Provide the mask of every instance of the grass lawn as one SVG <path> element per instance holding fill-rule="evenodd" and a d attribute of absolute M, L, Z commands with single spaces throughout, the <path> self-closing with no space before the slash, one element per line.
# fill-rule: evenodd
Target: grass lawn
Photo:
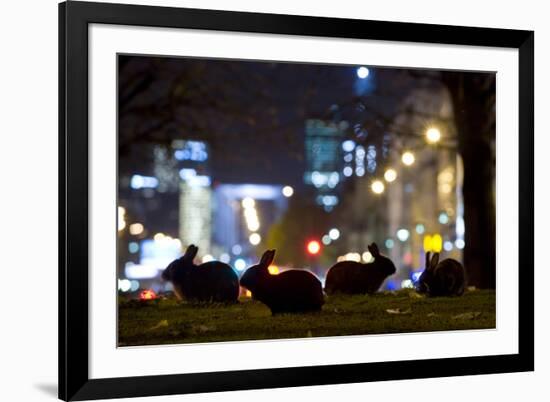
<path fill-rule="evenodd" d="M 486 290 L 469 291 L 459 298 L 426 298 L 411 290 L 402 290 L 397 292 L 386 292 L 371 296 L 337 296 L 327 297 L 321 313 L 271 316 L 270 310 L 259 302 L 246 299 L 235 305 L 195 305 L 179 302 L 174 299 L 161 299 L 146 302 L 134 301 L 119 301 L 119 346 L 186 343 L 308 337 L 391 333 L 495 328 L 495 292 Z"/>

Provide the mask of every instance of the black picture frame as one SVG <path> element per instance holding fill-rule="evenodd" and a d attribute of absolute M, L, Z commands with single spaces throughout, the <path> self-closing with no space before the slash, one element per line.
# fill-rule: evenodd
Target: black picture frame
<path fill-rule="evenodd" d="M 82 400 L 283 387 L 420 378 L 528 371 L 534 370 L 534 93 L 534 32 L 515 30 L 359 20 L 146 6 L 97 3 L 72 1 L 59 4 L 59 398 L 66 400 Z M 89 379 L 88 320 L 88 176 L 88 25 L 93 23 L 153 27 L 185 28 L 221 31 L 297 35 L 512 48 L 519 50 L 519 234 L 518 285 L 519 299 L 518 354 L 319 366 L 101 379 Z"/>

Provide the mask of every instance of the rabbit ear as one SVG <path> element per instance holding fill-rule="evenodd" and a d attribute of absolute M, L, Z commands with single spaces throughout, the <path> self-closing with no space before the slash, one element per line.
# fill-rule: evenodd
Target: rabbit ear
<path fill-rule="evenodd" d="M 192 245 L 189 245 L 183 257 L 187 260 L 194 260 L 198 252 L 198 247 L 194 246 L 196 245 L 190 244 Z"/>
<path fill-rule="evenodd" d="M 379 249 L 376 243 L 373 242 L 372 244 L 367 247 L 369 251 L 372 255 L 374 257 L 378 256 L 380 254 Z"/>
<path fill-rule="evenodd" d="M 430 260 L 431 254 L 428 250 L 425 255 L 425 270 L 428 270 L 430 267 Z"/>
<path fill-rule="evenodd" d="M 271 264 L 274 259 L 275 254 L 275 250 L 268 250 L 263 253 L 259 266 L 260 265 L 267 267 Z"/>
<path fill-rule="evenodd" d="M 430 264 L 430 268 L 431 270 L 435 269 L 438 264 L 439 260 L 439 253 L 434 253 L 434 254 L 431 260 Z"/>

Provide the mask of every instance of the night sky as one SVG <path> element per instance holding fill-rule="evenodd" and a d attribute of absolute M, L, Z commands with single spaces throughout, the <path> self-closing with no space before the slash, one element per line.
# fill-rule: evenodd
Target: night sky
<path fill-rule="evenodd" d="M 303 186 L 305 121 L 310 118 L 348 121 L 350 125 L 347 135 L 354 139 L 359 131 L 352 128 L 366 113 L 365 102 L 380 80 L 393 83 L 401 70 L 371 68 L 368 79 L 360 80 L 356 73 L 357 66 L 351 66 L 185 58 L 166 58 L 135 56 L 120 56 L 119 65 L 120 139 L 135 145 L 129 153 L 121 153 L 121 166 L 140 169 L 144 167 L 146 158 L 135 150 L 141 142 L 161 143 L 171 138 L 194 139 L 207 141 L 211 148 L 210 168 L 214 181 L 229 183 L 281 183 Z M 159 130 L 137 134 L 145 127 L 153 126 L 164 118 L 165 113 L 167 122 Z M 377 109 L 388 110 L 394 106 L 390 103 L 384 104 L 384 97 L 377 97 L 376 104 Z"/>

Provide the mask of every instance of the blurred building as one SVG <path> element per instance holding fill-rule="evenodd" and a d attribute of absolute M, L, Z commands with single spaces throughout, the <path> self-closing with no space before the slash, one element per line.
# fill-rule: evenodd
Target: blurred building
<path fill-rule="evenodd" d="M 416 141 L 400 138 L 395 138 L 391 148 L 397 151 L 391 156 L 394 161 L 391 167 L 397 171 L 397 179 L 386 187 L 388 236 L 385 242 L 389 253 L 398 268 L 397 280 L 415 279 L 424 268 L 426 251 L 441 252 L 443 258 L 454 258 L 461 261 L 464 244 L 464 230 L 462 192 L 462 164 L 456 148 L 456 135 L 452 120 L 452 111 L 451 102 L 446 92 L 433 90 L 416 90 L 403 101 L 403 110 L 414 111 L 398 115 L 394 122 L 394 129 L 399 132 L 406 132 L 415 135 Z M 431 127 L 437 127 L 441 134 L 441 138 L 436 144 L 427 144 L 424 133 Z M 400 162 L 401 152 L 409 148 L 414 155 L 414 164 L 407 166 Z"/>
<path fill-rule="evenodd" d="M 213 225 L 216 229 L 212 234 L 212 239 L 218 254 L 227 254 L 231 260 L 241 258 L 248 263 L 256 259 L 258 254 L 256 248 L 267 235 L 268 228 L 280 218 L 287 208 L 287 198 L 283 196 L 283 186 L 268 184 L 220 184 L 215 187 L 213 197 L 214 202 Z"/>
<path fill-rule="evenodd" d="M 143 287 L 152 287 L 156 290 L 160 290 L 158 279 L 161 271 L 171 261 L 181 255 L 183 246 L 194 243 L 200 247 L 200 254 L 209 253 L 211 244 L 212 202 L 211 180 L 209 174 L 209 147 L 205 142 L 188 140 L 175 140 L 168 146 L 139 144 L 133 154 L 144 160 L 136 162 L 136 170 L 130 174 L 120 176 L 118 197 L 119 206 L 123 208 L 127 224 L 123 230 L 119 230 L 118 243 L 118 273 L 120 278 L 137 282 Z"/>
<path fill-rule="evenodd" d="M 316 119 L 307 119 L 305 127 L 305 147 L 306 169 L 304 173 L 304 182 L 308 185 L 313 186 L 316 190 L 316 202 L 321 205 L 328 211 L 332 210 L 338 203 L 339 199 L 336 188 L 341 180 L 340 174 L 342 162 L 342 144 L 344 136 L 344 126 L 345 122 L 337 123 Z"/>

